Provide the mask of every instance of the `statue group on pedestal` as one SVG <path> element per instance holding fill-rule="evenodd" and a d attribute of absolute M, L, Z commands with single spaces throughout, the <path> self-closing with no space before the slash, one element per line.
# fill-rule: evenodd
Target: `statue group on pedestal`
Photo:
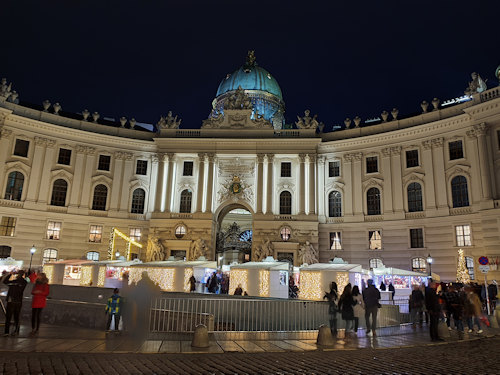
<path fill-rule="evenodd" d="M 299 260 L 302 264 L 308 264 L 308 265 L 317 263 L 319 262 L 318 257 L 318 252 L 314 247 L 309 241 L 304 242 L 306 243 L 300 245 L 298 256 Z"/>
<path fill-rule="evenodd" d="M 268 239 L 267 239 L 262 241 L 262 243 L 255 248 L 254 259 L 256 261 L 261 261 L 267 257 L 270 256 L 274 256 L 274 247 L 270 240 Z"/>
<path fill-rule="evenodd" d="M 192 243 L 191 248 L 190 255 L 191 253 L 191 260 L 196 260 L 201 257 L 204 256 L 207 260 L 209 257 L 209 249 L 204 239 L 198 238 L 200 239 L 198 239 Z"/>

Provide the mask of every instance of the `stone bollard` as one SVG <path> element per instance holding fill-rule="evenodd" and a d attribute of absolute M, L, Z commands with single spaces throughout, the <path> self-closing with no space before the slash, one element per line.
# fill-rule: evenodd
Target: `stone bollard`
<path fill-rule="evenodd" d="M 320 325 L 317 339 L 317 343 L 318 345 L 327 346 L 333 346 L 334 344 L 334 340 L 331 331 L 330 327 L 329 327 L 325 325 Z"/>
<path fill-rule="evenodd" d="M 201 348 L 207 348 L 209 347 L 209 343 L 208 330 L 206 326 L 202 324 L 200 324 L 196 326 L 191 345 L 192 347 Z"/>
<path fill-rule="evenodd" d="M 448 329 L 446 322 L 440 320 L 438 324 L 438 334 L 440 338 L 447 338 L 451 337 L 450 331 Z"/>
<path fill-rule="evenodd" d="M 496 329 L 500 328 L 497 317 L 497 311 L 495 311 L 494 314 L 488 317 L 490 322 L 490 327 L 492 328 L 496 328 Z"/>

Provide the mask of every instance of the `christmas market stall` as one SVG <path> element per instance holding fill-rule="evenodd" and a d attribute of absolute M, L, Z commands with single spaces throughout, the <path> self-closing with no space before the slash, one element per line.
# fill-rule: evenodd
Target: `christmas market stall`
<path fill-rule="evenodd" d="M 0 259 L 0 274 L 4 272 L 4 271 L 7 272 L 16 271 L 22 268 L 23 264 L 23 261 L 19 261 L 14 259 L 15 258 L 7 257 L 9 258 Z"/>
<path fill-rule="evenodd" d="M 270 297 L 279 298 L 288 298 L 289 263 L 276 261 L 271 257 L 266 257 L 263 261 L 257 262 L 249 262 L 241 264 L 232 265 L 230 269 L 230 275 L 229 294 L 233 295 L 238 285 L 250 296 Z"/>
<path fill-rule="evenodd" d="M 77 286 L 80 285 L 80 282 L 82 270 L 82 265 L 89 263 L 89 260 L 74 259 L 72 260 L 63 260 L 44 264 L 43 271 L 46 275 L 49 280 L 49 283 L 54 284 L 73 285 Z"/>
<path fill-rule="evenodd" d="M 382 291 L 382 300 L 392 300 L 392 294 L 389 290 L 389 286 L 392 282 L 395 290 L 395 298 L 408 297 L 411 293 L 413 285 L 421 286 L 423 284 L 427 285 L 427 281 L 429 276 L 424 273 L 417 272 L 391 267 L 378 267 L 371 270 L 375 286 L 379 288 L 382 283 L 386 285 L 386 292 Z"/>

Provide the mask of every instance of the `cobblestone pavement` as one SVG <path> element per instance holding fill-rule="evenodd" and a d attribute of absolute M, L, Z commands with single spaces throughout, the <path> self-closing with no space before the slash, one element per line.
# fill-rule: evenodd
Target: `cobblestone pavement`
<path fill-rule="evenodd" d="M 5 374 L 108 374 L 112 375 L 145 374 L 496 374 L 500 373 L 498 361 L 500 353 L 500 336 L 496 336 L 476 340 L 400 348 L 297 352 L 271 353 L 178 354 L 102 353 L 5 353 L 0 353 L 0 373 Z"/>

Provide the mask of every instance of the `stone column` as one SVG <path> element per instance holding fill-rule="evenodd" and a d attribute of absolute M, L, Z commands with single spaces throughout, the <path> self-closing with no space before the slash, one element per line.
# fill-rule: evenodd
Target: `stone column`
<path fill-rule="evenodd" d="M 444 146 L 444 139 L 441 137 L 430 140 L 431 141 L 433 152 L 433 163 L 435 184 L 434 188 L 436 193 L 437 208 L 448 208 L 448 204 L 447 195 L 448 187 L 445 176 Z"/>
<path fill-rule="evenodd" d="M 382 160 L 381 164 L 382 170 L 382 174 L 384 177 L 384 186 L 383 197 L 384 197 L 383 201 L 384 205 L 383 210 L 384 213 L 393 213 L 393 201 L 392 186 L 391 155 L 391 151 L 389 147 L 386 148 L 382 149 Z"/>
<path fill-rule="evenodd" d="M 325 222 L 325 156 L 319 156 L 317 160 L 318 160 L 318 174 L 316 194 L 318 198 L 318 212 L 319 218 L 321 222 Z M 345 199 L 345 197 L 342 198 Z"/>
<path fill-rule="evenodd" d="M 268 172 L 267 181 L 267 194 L 266 199 L 267 203 L 266 214 L 272 214 L 273 212 L 273 190 L 274 184 L 273 180 L 274 168 L 273 159 L 274 161 L 274 154 L 267 154 L 268 167 L 267 174 Z"/>
<path fill-rule="evenodd" d="M 85 168 L 85 172 L 83 181 L 83 185 L 81 197 L 80 207 L 85 208 L 89 208 L 90 202 L 90 198 L 93 193 L 91 190 L 92 186 L 92 176 L 96 166 L 95 163 L 95 157 L 96 159 L 95 153 L 96 149 L 92 147 L 86 147 L 85 151 L 86 155 Z"/>
<path fill-rule="evenodd" d="M 361 163 L 363 158 L 363 153 L 359 152 L 359 153 L 350 154 L 352 155 L 353 164 L 352 162 L 353 170 L 353 207 L 354 215 L 364 215 L 363 206 L 363 202 L 365 201 L 365 197 L 363 196 L 362 181 L 362 176 L 363 172 Z"/>
<path fill-rule="evenodd" d="M 306 154 L 299 154 L 299 159 L 300 163 L 299 170 L 299 210 L 298 214 L 305 214 L 305 198 L 306 200 L 305 193 L 305 162 Z"/>
<path fill-rule="evenodd" d="M 198 154 L 199 160 L 198 180 L 197 189 L 197 199 L 196 212 L 202 212 L 202 206 L 204 190 L 204 169 L 206 153 L 200 153 Z"/>
<path fill-rule="evenodd" d="M 156 188 L 155 201 L 154 212 L 163 212 L 162 201 L 164 196 L 165 196 L 164 192 L 166 187 L 164 182 L 165 170 L 165 154 L 161 153 L 157 153 L 159 154 L 154 155 L 154 160 L 158 162 L 158 168 Z M 164 198 L 168 200 L 168 196 Z"/>
<path fill-rule="evenodd" d="M 121 185 L 121 195 L 120 200 L 119 211 L 126 212 L 130 211 L 132 195 L 132 191 L 130 191 L 130 181 L 133 173 L 135 172 L 133 163 L 134 161 L 134 154 L 126 152 L 123 156 L 124 160 L 124 164 Z M 146 213 L 147 203 L 145 200 L 144 209 Z"/>
<path fill-rule="evenodd" d="M 76 152 L 74 173 L 72 186 L 71 187 L 71 193 L 69 206 L 77 208 L 79 204 L 82 187 L 82 179 L 84 171 L 85 150 L 85 146 L 76 146 L 75 150 Z"/>
<path fill-rule="evenodd" d="M 207 212 L 212 212 L 213 189 L 213 185 L 214 181 L 213 182 L 214 166 L 215 154 L 213 153 L 209 153 L 207 154 L 208 164 L 208 169 L 207 190 L 206 211 Z"/>
<path fill-rule="evenodd" d="M 391 157 L 392 161 L 391 165 L 392 171 L 392 177 L 393 181 L 392 185 L 393 193 L 393 210 L 396 212 L 404 212 L 404 203 L 402 175 L 401 152 L 401 146 L 391 147 Z M 386 188 L 386 184 L 384 182 L 384 189 Z"/>
<path fill-rule="evenodd" d="M 44 166 L 44 156 L 47 144 L 48 139 L 40 137 L 35 137 L 35 142 L 34 140 L 35 148 L 33 154 L 32 161 L 31 170 L 27 192 L 26 201 L 31 202 L 35 202 L 40 189 L 40 182 L 42 170 L 45 172 L 44 175 L 50 174 L 50 166 L 45 171 Z"/>
<path fill-rule="evenodd" d="M 171 212 L 172 210 L 172 195 L 174 194 L 172 188 L 174 184 L 174 174 L 175 158 L 175 154 L 173 153 L 168 153 L 164 155 L 168 160 L 168 172 L 166 184 L 165 204 L 164 211 L 167 212 Z"/>
<path fill-rule="evenodd" d="M 352 216 L 354 207 L 353 206 L 353 195 L 354 189 L 352 175 L 352 163 L 353 159 L 352 154 L 344 154 L 343 157 L 342 174 L 345 180 L 345 187 L 343 200 L 344 210 L 344 216 Z M 325 192 L 322 192 L 323 196 L 324 196 Z"/>
<path fill-rule="evenodd" d="M 257 201 L 256 213 L 261 214 L 263 213 L 263 208 L 264 210 L 263 203 L 263 172 L 264 154 L 257 154 L 257 170 L 256 191 L 257 197 L 256 201 Z"/>
<path fill-rule="evenodd" d="M 309 201 L 308 214 L 312 215 L 316 214 L 316 191 L 315 187 L 316 175 L 315 177 L 316 155 L 314 154 L 310 154 L 308 155 L 309 161 Z"/>
<path fill-rule="evenodd" d="M 431 140 L 427 140 L 422 142 L 423 151 L 422 154 L 422 161 L 425 174 L 424 178 L 425 184 L 424 189 L 425 193 L 424 197 L 425 201 L 425 208 L 427 209 L 436 210 L 436 202 L 435 189 L 433 163 L 432 148 L 432 144 Z"/>
<path fill-rule="evenodd" d="M 149 196 L 147 208 L 147 212 L 151 212 L 151 213 L 155 211 L 155 201 L 158 188 L 158 163 L 159 161 L 156 154 L 151 154 L 151 166 L 149 176 L 148 175 L 150 188 L 149 191 Z"/>
<path fill-rule="evenodd" d="M 481 178 L 482 190 L 482 196 L 483 200 L 488 200 L 492 198 L 491 187 L 491 177 L 489 172 L 488 153 L 487 139 L 487 134 L 489 126 L 485 122 L 474 126 L 474 130 L 477 136 L 478 141 L 479 157 Z"/>
<path fill-rule="evenodd" d="M 43 163 L 43 167 L 40 168 L 43 172 L 40 179 L 37 178 L 37 182 L 39 190 L 33 196 L 37 201 L 41 203 L 45 203 L 51 200 L 49 196 L 51 189 L 50 185 L 52 176 L 50 172 L 54 162 L 55 144 L 55 140 L 46 139 L 45 142 L 46 147 L 45 152 Z M 68 190 L 71 189 L 71 182 L 68 186 Z M 34 163 L 31 169 L 33 173 Z M 33 175 L 32 176 L 29 178 L 33 178 Z"/>
<path fill-rule="evenodd" d="M 120 198 L 122 192 L 123 180 L 122 182 L 123 165 L 123 161 L 125 156 L 125 152 L 115 152 L 114 155 L 113 177 L 112 178 L 113 183 L 111 189 L 110 200 L 109 211 L 118 211 Z"/>
<path fill-rule="evenodd" d="M 8 154 L 11 152 L 12 148 L 11 146 L 12 132 L 11 130 L 2 128 L 0 131 L 0 188 L 4 187 L 4 179 L 7 178 L 6 173 L 5 167 L 5 163 L 8 157 Z M 0 198 L 4 199 L 5 190 L 0 193 Z"/>

